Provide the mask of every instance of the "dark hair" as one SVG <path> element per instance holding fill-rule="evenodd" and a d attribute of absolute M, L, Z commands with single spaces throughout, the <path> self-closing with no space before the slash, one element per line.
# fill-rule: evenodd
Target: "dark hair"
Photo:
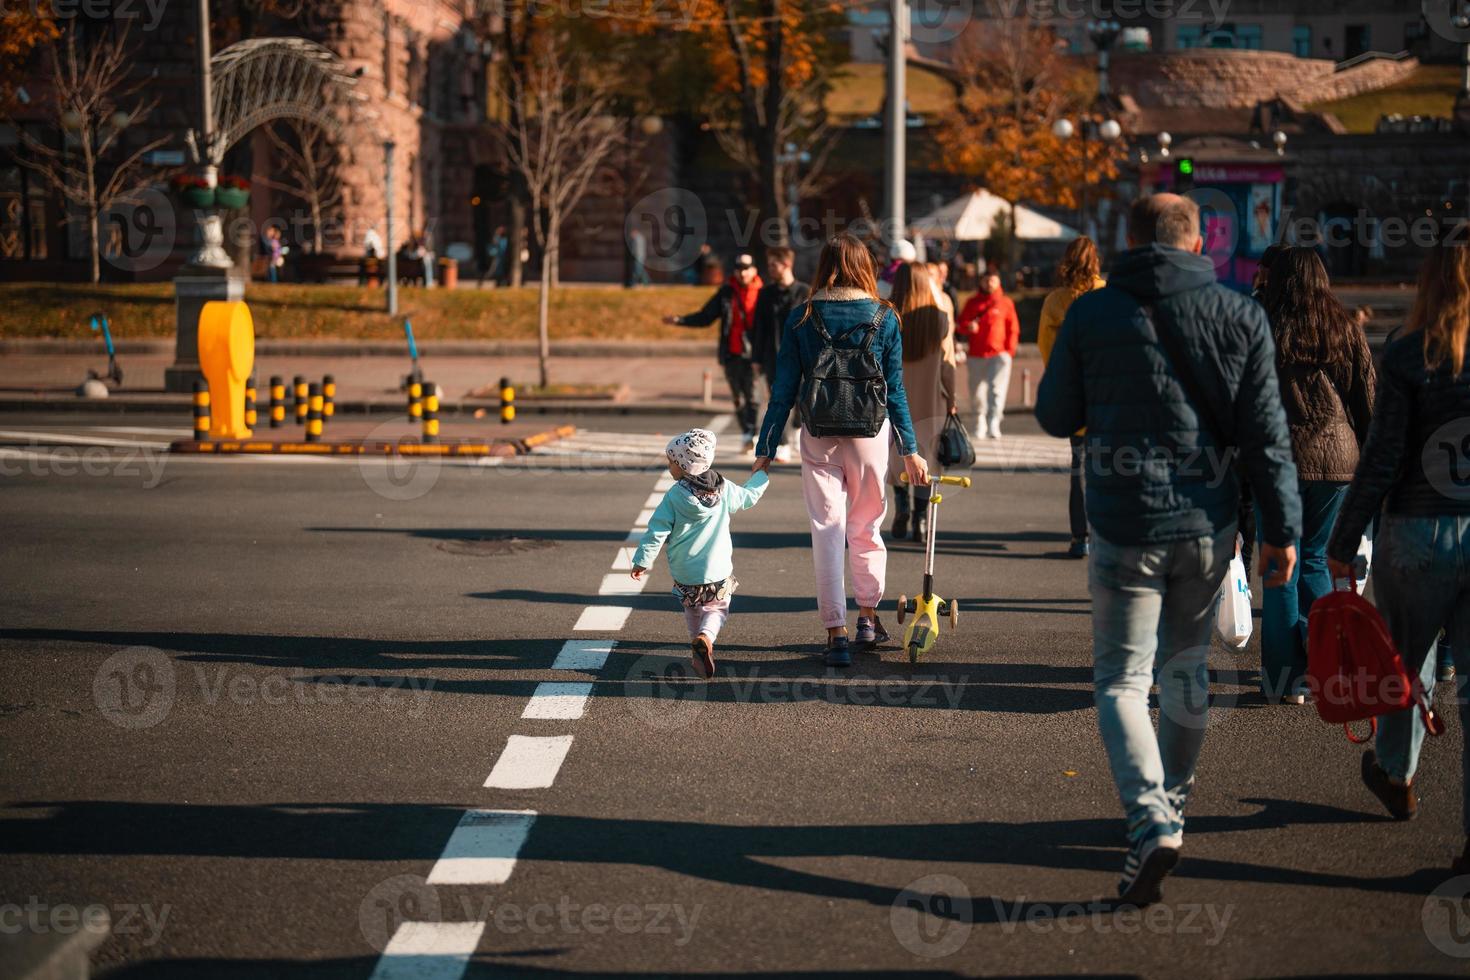
<path fill-rule="evenodd" d="M 813 301 L 820 291 L 837 288 L 857 288 L 882 305 L 889 306 L 877 295 L 877 282 L 872 255 L 862 241 L 850 233 L 842 232 L 835 235 L 824 244 L 820 254 L 815 275 L 811 283 L 812 293 L 807 302 L 801 323 L 811 316 Z"/>
<path fill-rule="evenodd" d="M 1096 245 L 1088 236 L 1081 236 L 1069 243 L 1057 268 L 1057 280 L 1059 285 L 1079 293 L 1092 289 L 1100 271 L 1100 261 Z"/>
<path fill-rule="evenodd" d="M 1326 269 L 1314 249 L 1301 246 L 1286 246 L 1270 265 L 1264 305 L 1269 317 L 1277 349 L 1277 365 L 1303 364 L 1351 370 L 1357 365 L 1372 364 L 1365 333 L 1357 318 L 1334 296 Z"/>
<path fill-rule="evenodd" d="M 1407 330 L 1423 332 L 1426 368 L 1436 371 L 1447 364 L 1457 377 L 1465 368 L 1467 338 L 1470 334 L 1470 244 L 1445 238 L 1433 247 L 1421 268 L 1416 299 L 1406 322 Z"/>
<path fill-rule="evenodd" d="M 785 263 L 793 262 L 795 257 L 795 250 L 789 247 L 780 245 L 770 247 L 766 249 L 766 257 L 768 261 L 775 261 Z"/>
<path fill-rule="evenodd" d="M 943 312 L 935 301 L 933 281 L 926 263 L 911 262 L 900 265 L 894 274 L 891 302 L 899 316 L 902 334 L 902 358 L 904 362 L 923 359 L 942 345 L 948 329 Z"/>
<path fill-rule="evenodd" d="M 1182 249 L 1189 248 L 1200 235 L 1200 210 L 1193 200 L 1179 195 L 1162 193 L 1141 197 L 1132 204 L 1129 214 L 1127 234 L 1134 244 L 1140 246 L 1155 243 Z"/>

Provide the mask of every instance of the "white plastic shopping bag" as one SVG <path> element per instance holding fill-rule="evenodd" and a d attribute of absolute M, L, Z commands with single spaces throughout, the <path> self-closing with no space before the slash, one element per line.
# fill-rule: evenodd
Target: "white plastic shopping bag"
<path fill-rule="evenodd" d="M 1371 538 L 1366 533 L 1362 538 L 1357 553 L 1357 559 L 1354 563 L 1355 588 L 1359 595 L 1363 594 L 1366 587 L 1368 576 L 1372 565 L 1373 543 Z"/>
<path fill-rule="evenodd" d="M 1237 649 L 1243 649 L 1248 643 L 1253 633 L 1252 606 L 1248 576 L 1241 556 L 1238 552 L 1232 559 L 1226 576 L 1217 595 L 1216 624 L 1217 632 L 1224 642 Z"/>

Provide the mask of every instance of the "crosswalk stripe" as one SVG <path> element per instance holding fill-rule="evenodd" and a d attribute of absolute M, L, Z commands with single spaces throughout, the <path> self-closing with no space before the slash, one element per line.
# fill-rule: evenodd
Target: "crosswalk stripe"
<path fill-rule="evenodd" d="M 473 809 L 465 811 L 426 880 L 428 884 L 503 884 L 511 877 L 519 854 L 537 817 L 536 811 Z"/>
<path fill-rule="evenodd" d="M 463 975 L 486 927 L 486 922 L 420 922 L 409 921 L 401 923 L 383 952 L 369 980 L 456 980 Z"/>
<path fill-rule="evenodd" d="M 485 788 L 514 789 L 527 789 L 546 788 L 552 785 L 573 741 L 573 735 L 547 736 L 510 735 L 504 749 L 484 784 Z"/>
<path fill-rule="evenodd" d="M 641 594 L 648 581 L 646 577 L 636 580 L 629 575 L 617 573 L 605 575 L 598 591 L 599 596 L 625 596 Z"/>

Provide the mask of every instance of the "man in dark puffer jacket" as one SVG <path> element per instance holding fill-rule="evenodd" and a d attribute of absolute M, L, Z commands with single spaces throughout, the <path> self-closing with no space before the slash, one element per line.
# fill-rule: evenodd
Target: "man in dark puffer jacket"
<path fill-rule="evenodd" d="M 1121 901 L 1137 905 L 1159 900 L 1161 879 L 1176 865 L 1182 844 L 1183 816 L 1207 717 L 1206 661 L 1216 594 L 1235 550 L 1239 490 L 1229 451 L 1234 446 L 1263 513 L 1261 566 L 1268 585 L 1287 581 L 1294 566 L 1301 508 L 1267 319 L 1259 304 L 1216 283 L 1212 260 L 1201 255 L 1199 208 L 1181 196 L 1162 194 L 1136 201 L 1129 216 L 1129 249 L 1108 274 L 1108 286 L 1077 298 L 1065 317 L 1039 390 L 1036 417 L 1057 438 L 1087 428 L 1086 510 L 1093 535 L 1089 585 L 1093 601 L 1095 699 L 1101 733 L 1126 814 L 1130 850 L 1119 887 Z M 1152 727 L 1147 702 L 1156 669 L 1162 715 L 1157 736 Z M 1168 353 L 1171 348 L 1188 358 L 1182 383 Z M 1158 336 L 1169 329 L 1177 342 L 1164 347 Z"/>

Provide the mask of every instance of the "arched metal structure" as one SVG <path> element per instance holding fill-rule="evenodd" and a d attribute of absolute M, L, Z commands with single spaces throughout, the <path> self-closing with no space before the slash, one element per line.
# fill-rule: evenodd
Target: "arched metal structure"
<path fill-rule="evenodd" d="M 275 119 L 292 118 L 311 122 L 335 137 L 343 128 L 343 113 L 336 110 L 354 98 L 357 78 L 330 50 L 307 39 L 286 37 L 249 39 L 229 46 L 214 56 L 210 63 L 214 128 L 204 162 L 218 166 L 227 150 L 254 129 Z"/>

